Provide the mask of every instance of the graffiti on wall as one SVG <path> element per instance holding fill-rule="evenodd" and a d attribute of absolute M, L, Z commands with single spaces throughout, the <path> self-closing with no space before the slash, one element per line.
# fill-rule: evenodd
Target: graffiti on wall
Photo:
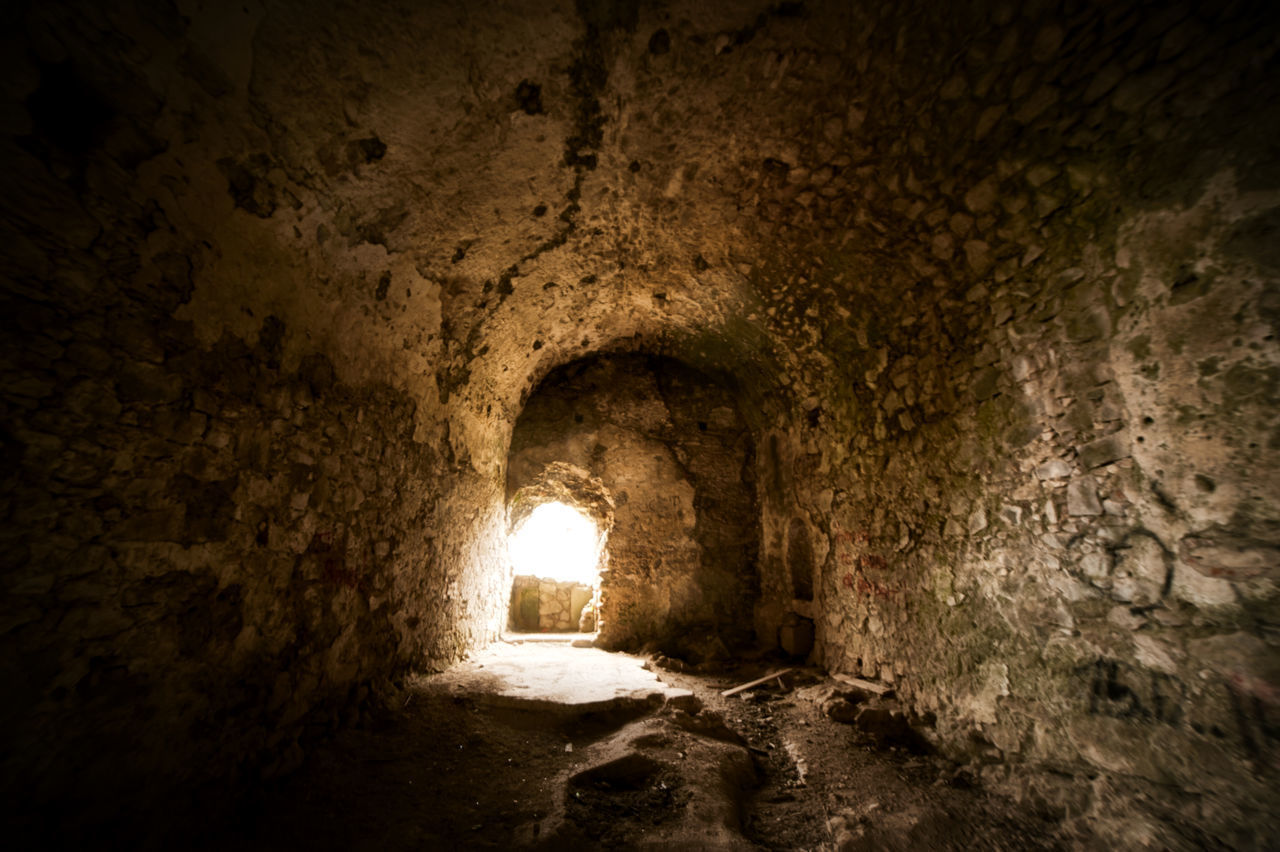
<path fill-rule="evenodd" d="M 834 544 L 833 557 L 841 572 L 841 586 L 857 594 L 877 598 L 890 598 L 901 594 L 901 587 L 893 576 L 886 559 L 882 556 L 871 551 L 871 538 L 865 530 L 845 530 L 836 522 L 832 527 Z"/>

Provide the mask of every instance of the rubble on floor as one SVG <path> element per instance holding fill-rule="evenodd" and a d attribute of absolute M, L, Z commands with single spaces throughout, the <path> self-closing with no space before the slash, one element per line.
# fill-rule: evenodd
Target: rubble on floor
<path fill-rule="evenodd" d="M 1034 807 L 989 794 L 976 775 L 933 752 L 927 741 L 928 721 L 913 715 L 874 682 L 857 687 L 807 666 L 778 675 L 779 659 L 746 659 L 712 672 L 675 672 L 639 657 L 570 646 L 568 638 L 498 645 L 445 673 L 413 680 L 402 703 L 381 723 L 348 732 L 312 754 L 301 773 L 247 804 L 244 813 L 193 848 L 261 850 L 303 846 L 316 849 L 529 848 L 682 848 L 744 850 L 996 849 L 1061 848 L 1090 837 L 1078 822 L 1046 817 Z M 836 721 L 829 708 L 847 705 L 857 711 L 850 722 Z M 768 676 L 763 682 L 728 697 L 722 693 Z"/>

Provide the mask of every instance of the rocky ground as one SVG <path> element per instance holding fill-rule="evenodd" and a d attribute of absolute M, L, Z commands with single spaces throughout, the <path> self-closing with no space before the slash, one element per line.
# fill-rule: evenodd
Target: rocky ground
<path fill-rule="evenodd" d="M 537 711 L 495 707 L 439 689 L 430 676 L 410 684 L 399 707 L 374 724 L 350 731 L 312 754 L 301 772 L 246 804 L 239 818 L 208 837 L 211 847 L 252 849 L 675 848 L 813 850 L 1067 848 L 1089 843 L 1001 798 L 986 794 L 969 774 L 930 752 L 926 720 L 912 720 L 893 710 L 892 695 L 877 696 L 803 668 L 726 699 L 720 691 L 785 666 L 765 658 L 696 672 L 676 660 L 659 657 L 649 663 L 666 682 L 694 691 L 696 700 L 566 718 Z"/>

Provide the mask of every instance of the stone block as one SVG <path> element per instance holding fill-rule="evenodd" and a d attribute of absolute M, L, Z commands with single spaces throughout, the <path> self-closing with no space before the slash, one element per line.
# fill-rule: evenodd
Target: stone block
<path fill-rule="evenodd" d="M 986 529 L 988 525 L 988 521 L 985 509 L 980 507 L 971 514 L 968 523 L 968 530 L 971 535 L 976 534 Z"/>
<path fill-rule="evenodd" d="M 1039 479 L 1043 480 L 1058 479 L 1065 478 L 1071 475 L 1072 470 L 1071 466 L 1061 459 L 1054 458 L 1040 465 L 1036 469 L 1036 474 Z"/>
<path fill-rule="evenodd" d="M 1087 469 L 1092 469 L 1122 459 L 1131 457 L 1129 435 L 1128 430 L 1121 430 L 1117 432 L 1078 447 L 1078 454 L 1082 464 Z"/>
<path fill-rule="evenodd" d="M 1097 484 L 1092 476 L 1082 476 L 1069 483 L 1067 491 L 1067 506 L 1068 514 L 1072 516 L 1096 516 L 1102 514 L 1102 506 L 1097 494 Z"/>
<path fill-rule="evenodd" d="M 834 721 L 846 724 L 853 724 L 859 715 L 859 706 L 845 698 L 836 696 L 822 702 L 821 709 L 826 716 Z"/>

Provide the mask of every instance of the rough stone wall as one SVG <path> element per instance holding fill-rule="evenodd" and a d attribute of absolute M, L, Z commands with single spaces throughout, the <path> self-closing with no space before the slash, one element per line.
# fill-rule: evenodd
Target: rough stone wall
<path fill-rule="evenodd" d="M 633 356 L 606 358 L 571 366 L 549 376 L 530 398 L 513 432 L 507 492 L 513 494 L 552 462 L 570 462 L 599 477 L 616 503 L 614 522 L 608 541 L 608 563 L 601 582 L 600 641 L 608 646 L 637 648 L 652 640 L 671 650 L 700 630 L 730 646 L 750 636 L 755 595 L 755 511 L 751 473 L 752 450 L 749 435 L 728 389 L 674 361 Z"/>
<path fill-rule="evenodd" d="M 430 577 L 394 570 L 410 555 L 430 555 L 433 496 L 422 487 L 439 465 L 431 452 L 411 442 L 413 404 L 389 390 L 340 386 L 324 358 L 309 359 L 296 372 L 283 372 L 262 340 L 253 350 L 234 340 L 207 351 L 175 335 L 140 359 L 107 332 L 63 336 L 60 316 L 46 339 L 62 352 L 44 369 L 74 377 L 67 391 L 49 387 L 29 397 L 8 397 L 12 439 L 23 449 L 6 472 L 8 583 L 5 611 L 7 692 L 5 723 L 13 738 L 12 771 L 48 764 L 59 771 L 25 793 L 39 800 L 72 784 L 88 795 L 124 782 L 152 792 L 214 766 L 221 772 L 238 771 L 247 749 L 265 751 L 276 771 L 297 763 L 298 721 L 333 725 L 339 717 L 309 713 L 319 705 L 343 712 L 412 656 L 432 650 L 410 637 L 419 612 L 410 602 L 425 592 L 444 593 Z M 186 742 L 179 764 L 154 747 L 165 742 Z M 9 303 L 29 317 L 34 305 Z M 96 350 L 88 361 L 75 353 Z"/>
<path fill-rule="evenodd" d="M 532 576 L 517 575 L 513 582 L 510 626 L 517 631 L 542 631 L 571 632 L 578 631 L 583 609 L 593 598 L 593 590 L 591 586 L 578 583 L 548 580 Z"/>
<path fill-rule="evenodd" d="M 235 65 L 254 31 L 231 29 L 225 55 L 213 61 L 199 46 L 224 21 L 184 19 L 175 9 L 50 6 L 25 11 L 7 49 L 4 193 L 3 386 L 0 398 L 3 450 L 3 697 L 5 815 L 31 829 L 129 822 L 189 783 L 214 777 L 247 781 L 296 767 L 305 739 L 353 720 L 371 693 L 408 668 L 441 667 L 493 634 L 505 613 L 500 578 L 467 569 L 492 556 L 492 540 L 450 532 L 502 522 L 500 482 L 488 481 L 490 499 L 465 508 L 441 497 L 481 487 L 454 454 L 443 425 L 375 334 L 378 290 L 337 311 L 324 286 L 353 278 L 351 263 L 324 269 L 295 244 L 275 242 L 280 230 L 298 231 L 271 215 L 302 204 L 272 177 L 247 175 L 235 163 L 263 159 L 240 146 L 268 143 L 256 123 L 246 121 L 249 64 Z M 377 158 L 355 141 L 328 177 L 338 180 Z"/>
<path fill-rule="evenodd" d="M 876 27 L 857 59 L 861 93 L 854 154 L 861 198 L 842 247 L 782 274 L 816 284 L 808 299 L 789 286 L 779 331 L 797 341 L 800 403 L 775 459 L 765 457 L 765 584 L 780 596 L 789 587 L 788 529 L 817 528 L 821 578 L 816 611 L 821 657 L 828 666 L 891 680 L 923 710 L 937 711 L 944 749 L 989 766 L 983 777 L 1053 813 L 1088 816 L 1116 836 L 1155 844 L 1196 845 L 1217 834 L 1245 846 L 1273 834 L 1276 693 L 1277 531 L 1274 263 L 1260 237 L 1274 234 L 1275 157 L 1240 116 L 1274 99 L 1274 43 L 1244 6 L 1208 20 L 1186 10 L 1008 8 L 954 30 L 938 15 Z M 797 225 L 849 207 L 845 191 L 827 201 L 810 178 L 846 141 L 821 132 L 850 124 L 834 111 L 775 170 Z M 864 282 L 854 305 L 837 294 L 849 279 Z M 1021 773 L 1024 763 L 1054 769 L 1053 776 Z M 817 355 L 800 345 L 817 332 L 823 343 Z M 1147 800 L 1145 819 L 1131 813 L 1134 798 Z"/>

